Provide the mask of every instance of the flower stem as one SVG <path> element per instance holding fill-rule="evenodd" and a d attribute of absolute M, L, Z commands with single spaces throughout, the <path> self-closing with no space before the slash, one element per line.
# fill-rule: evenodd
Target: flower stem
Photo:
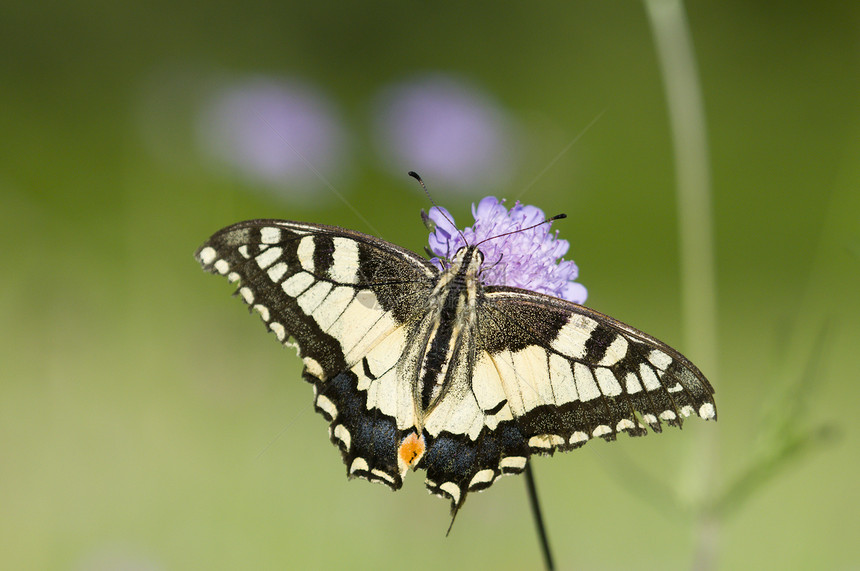
<path fill-rule="evenodd" d="M 713 383 L 717 376 L 717 324 L 715 271 L 709 162 L 704 108 L 689 28 L 682 0 L 644 0 L 662 73 L 672 134 L 676 180 L 679 228 L 682 313 L 685 353 L 691 356 Z M 702 430 L 690 462 L 684 494 L 696 509 L 694 569 L 707 570 L 715 567 L 718 550 L 720 522 L 705 508 L 710 481 L 717 468 L 717 430 Z"/>
<path fill-rule="evenodd" d="M 552 555 L 542 515 L 533 474 L 530 463 L 526 463 L 525 478 L 531 507 L 535 521 L 544 559 L 546 570 L 551 571 L 555 569 Z"/>

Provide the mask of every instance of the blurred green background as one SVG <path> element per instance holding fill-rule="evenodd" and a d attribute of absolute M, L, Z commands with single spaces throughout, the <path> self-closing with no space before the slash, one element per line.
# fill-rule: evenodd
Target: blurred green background
<path fill-rule="evenodd" d="M 301 568 L 530 569 L 541 564 L 522 478 L 504 478 L 485 493 L 471 495 L 447 539 L 448 504 L 425 493 L 422 473 L 410 476 L 398 494 L 364 481 L 349 481 L 291 351 L 282 350 L 229 294 L 229 286 L 201 272 L 191 254 L 213 231 L 243 218 L 270 217 L 329 223 L 373 233 L 420 252 L 427 240 L 418 212 L 429 204 L 405 172 L 418 166 L 382 162 L 372 122 L 381 90 L 428 71 L 457 77 L 491 98 L 511 124 L 512 155 L 493 194 L 522 200 L 570 217 L 557 225 L 589 291 L 588 305 L 641 328 L 684 351 L 679 299 L 678 242 L 672 147 L 660 69 L 642 3 L 597 1 L 511 5 L 443 2 L 114 3 L 74 2 L 0 3 L 0 241 L 4 258 L 0 281 L 0 567 L 7 569 L 266 569 Z M 718 424 L 695 421 L 655 437 L 592 443 L 578 451 L 534 461 L 556 559 L 562 569 L 685 569 L 693 558 L 696 519 L 663 497 L 665 491 L 689 496 L 696 449 L 712 431 L 718 453 L 707 485 L 735 508 L 718 517 L 720 569 L 846 569 L 858 566 L 858 354 L 860 295 L 860 3 L 756 2 L 687 2 L 707 115 L 712 166 L 719 322 Z M 288 182 L 266 185 L 217 164 L 200 145 L 199 111 L 212 87 L 251 77 L 297 79 L 325 96 L 345 136 L 340 162 L 317 167 L 345 201 L 314 176 L 317 198 L 296 195 Z M 437 197 L 464 225 L 470 204 L 487 193 L 486 181 L 453 192 L 440 182 Z M 532 186 L 528 186 L 581 133 L 581 137 Z M 433 191 L 434 171 L 420 170 Z"/>

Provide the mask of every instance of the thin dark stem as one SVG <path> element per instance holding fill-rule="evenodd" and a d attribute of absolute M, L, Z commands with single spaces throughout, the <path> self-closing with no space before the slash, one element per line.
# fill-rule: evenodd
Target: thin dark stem
<path fill-rule="evenodd" d="M 552 571 L 555 569 L 552 555 L 542 515 L 533 474 L 530 463 L 527 463 L 525 469 L 525 476 L 530 503 L 535 521 L 547 571 Z"/>

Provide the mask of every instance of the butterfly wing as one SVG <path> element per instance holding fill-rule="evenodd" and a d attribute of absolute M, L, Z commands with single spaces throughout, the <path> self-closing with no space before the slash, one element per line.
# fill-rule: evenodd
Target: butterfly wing
<path fill-rule="evenodd" d="M 407 250 L 371 236 L 331 226 L 274 220 L 253 220 L 235 224 L 216 233 L 200 247 L 195 255 L 206 271 L 223 275 L 238 285 L 238 294 L 261 318 L 282 344 L 297 347 L 305 366 L 302 376 L 315 387 L 315 407 L 330 423 L 330 438 L 340 447 L 350 477 L 361 476 L 399 489 L 405 468 L 397 462 L 397 445 L 415 422 L 411 386 L 398 381 L 396 366 L 406 345 L 410 324 L 420 317 L 424 301 L 439 271 L 428 261 Z"/>
<path fill-rule="evenodd" d="M 663 422 L 679 427 L 684 417 L 695 414 L 705 419 L 716 419 L 712 387 L 699 370 L 682 355 L 660 341 L 614 319 L 577 304 L 517 288 L 487 287 L 479 310 L 471 368 L 471 392 L 452 395 L 460 401 L 449 407 L 463 412 L 459 416 L 451 415 L 446 425 L 433 440 L 424 459 L 430 491 L 451 499 L 454 512 L 462 505 L 468 492 L 488 488 L 499 475 L 522 472 L 531 454 L 574 449 L 596 436 L 612 441 L 620 431 L 637 437 L 646 433 L 646 426 L 659 433 Z"/>
<path fill-rule="evenodd" d="M 489 342 L 484 347 L 500 365 L 503 384 L 513 403 L 515 416 L 533 453 L 578 447 L 597 435 L 611 441 L 619 431 L 635 436 L 644 434 L 646 425 L 656 432 L 661 432 L 661 420 L 672 426 L 681 426 L 684 417 L 695 414 L 705 419 L 716 419 L 712 387 L 702 373 L 685 357 L 657 339 L 596 311 L 558 299 L 511 288 L 492 288 L 487 294 L 487 333 L 481 337 Z M 492 342 L 500 330 L 508 333 L 504 346 Z"/>

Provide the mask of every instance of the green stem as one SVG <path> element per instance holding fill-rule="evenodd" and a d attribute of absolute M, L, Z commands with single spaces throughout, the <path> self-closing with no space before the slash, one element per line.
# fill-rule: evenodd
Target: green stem
<path fill-rule="evenodd" d="M 677 190 L 684 350 L 708 376 L 713 384 L 717 376 L 717 331 L 716 288 L 709 165 L 704 108 L 689 28 L 682 0 L 645 0 L 644 4 L 652 30 L 662 74 L 672 135 Z M 695 506 L 707 505 L 707 491 L 712 487 L 710 480 L 717 468 L 717 431 L 708 426 L 697 440 L 695 452 L 691 455 L 685 494 Z M 715 567 L 719 540 L 719 523 L 708 510 L 700 509 L 696 518 L 694 569 L 707 570 Z"/>

